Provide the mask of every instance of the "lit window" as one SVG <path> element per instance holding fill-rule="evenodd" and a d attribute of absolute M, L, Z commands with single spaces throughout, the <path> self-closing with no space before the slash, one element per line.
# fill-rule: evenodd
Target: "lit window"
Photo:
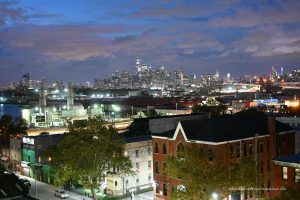
<path fill-rule="evenodd" d="M 282 167 L 282 178 L 285 180 L 289 179 L 288 178 L 288 168 L 286 167 Z"/>
<path fill-rule="evenodd" d="M 295 168 L 295 182 L 298 182 L 296 183 L 300 182 L 300 168 Z"/>

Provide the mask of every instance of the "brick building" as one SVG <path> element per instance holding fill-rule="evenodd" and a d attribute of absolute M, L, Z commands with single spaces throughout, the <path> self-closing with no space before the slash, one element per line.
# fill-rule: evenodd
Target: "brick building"
<path fill-rule="evenodd" d="M 179 181 L 172 179 L 163 173 L 163 169 L 166 165 L 165 160 L 168 155 L 172 155 L 177 156 L 177 151 L 187 146 L 195 143 L 200 145 L 213 155 L 214 160 L 221 158 L 228 162 L 244 158 L 252 158 L 257 164 L 257 176 L 264 177 L 258 188 L 270 188 L 275 181 L 274 167 L 272 160 L 281 156 L 289 155 L 294 153 L 295 145 L 295 131 L 288 126 L 275 120 L 275 118 L 268 117 L 263 113 L 252 110 L 248 110 L 231 115 L 225 115 L 214 118 L 198 119 L 186 121 L 180 121 L 175 130 L 173 130 L 162 133 L 152 135 L 153 157 L 153 169 L 154 179 L 156 186 L 154 199 L 170 199 L 172 188 L 177 188 Z M 249 191 L 245 193 L 241 194 L 241 199 L 249 199 L 254 198 L 253 192 Z M 272 196 L 272 192 L 268 190 L 262 191 L 263 195 L 269 200 Z"/>
<path fill-rule="evenodd" d="M 274 192 L 273 190 L 274 196 L 279 196 L 280 194 L 281 189 L 290 188 L 298 189 L 300 192 L 300 154 L 294 154 L 296 155 L 287 156 L 275 159 L 273 161 L 275 165 L 274 168 L 274 173 L 277 178 L 276 179 L 274 183 L 274 188 Z"/>

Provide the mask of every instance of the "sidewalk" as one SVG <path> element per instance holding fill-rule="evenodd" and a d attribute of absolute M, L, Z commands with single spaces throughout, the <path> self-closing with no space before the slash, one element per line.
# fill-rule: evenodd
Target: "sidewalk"
<path fill-rule="evenodd" d="M 148 191 L 150 192 L 141 193 L 136 195 L 134 199 L 135 200 L 153 200 L 153 191 Z M 125 197 L 127 198 L 123 198 L 123 200 L 132 200 L 131 197 Z"/>
<path fill-rule="evenodd" d="M 31 186 L 30 190 L 29 195 L 33 197 L 36 197 L 36 187 L 37 185 L 37 194 L 38 192 L 37 198 L 41 200 L 51 199 L 52 200 L 54 199 L 54 194 L 56 187 L 52 185 L 41 182 L 29 177 L 21 175 L 17 175 L 21 178 L 25 178 L 27 179 L 31 182 Z M 89 198 L 83 195 L 82 195 L 69 191 L 66 190 L 66 192 L 70 195 L 70 199 L 75 200 L 92 200 L 92 198 Z M 35 184 L 36 182 L 36 185 Z"/>

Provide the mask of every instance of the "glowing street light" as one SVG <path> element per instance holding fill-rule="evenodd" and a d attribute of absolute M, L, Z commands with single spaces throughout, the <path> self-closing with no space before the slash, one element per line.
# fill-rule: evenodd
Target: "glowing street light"
<path fill-rule="evenodd" d="M 216 200 L 217 198 L 218 200 L 218 195 L 215 191 L 213 194 L 212 192 L 212 198 Z"/>
<path fill-rule="evenodd" d="M 116 105 L 112 105 L 112 107 L 115 112 L 118 112 L 122 109 L 120 107 Z"/>

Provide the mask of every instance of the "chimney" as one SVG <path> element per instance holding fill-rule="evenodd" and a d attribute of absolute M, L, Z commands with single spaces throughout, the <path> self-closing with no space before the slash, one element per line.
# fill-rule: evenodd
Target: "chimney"
<path fill-rule="evenodd" d="M 73 105 L 74 105 L 73 92 L 72 82 L 68 82 L 68 89 L 67 93 L 68 91 L 67 102 L 67 108 L 68 110 L 72 109 Z"/>
<path fill-rule="evenodd" d="M 45 114 L 46 108 L 46 101 L 45 86 L 45 79 L 43 78 L 41 82 L 40 89 L 40 94 L 39 103 L 39 107 L 40 113 L 41 113 Z"/>

